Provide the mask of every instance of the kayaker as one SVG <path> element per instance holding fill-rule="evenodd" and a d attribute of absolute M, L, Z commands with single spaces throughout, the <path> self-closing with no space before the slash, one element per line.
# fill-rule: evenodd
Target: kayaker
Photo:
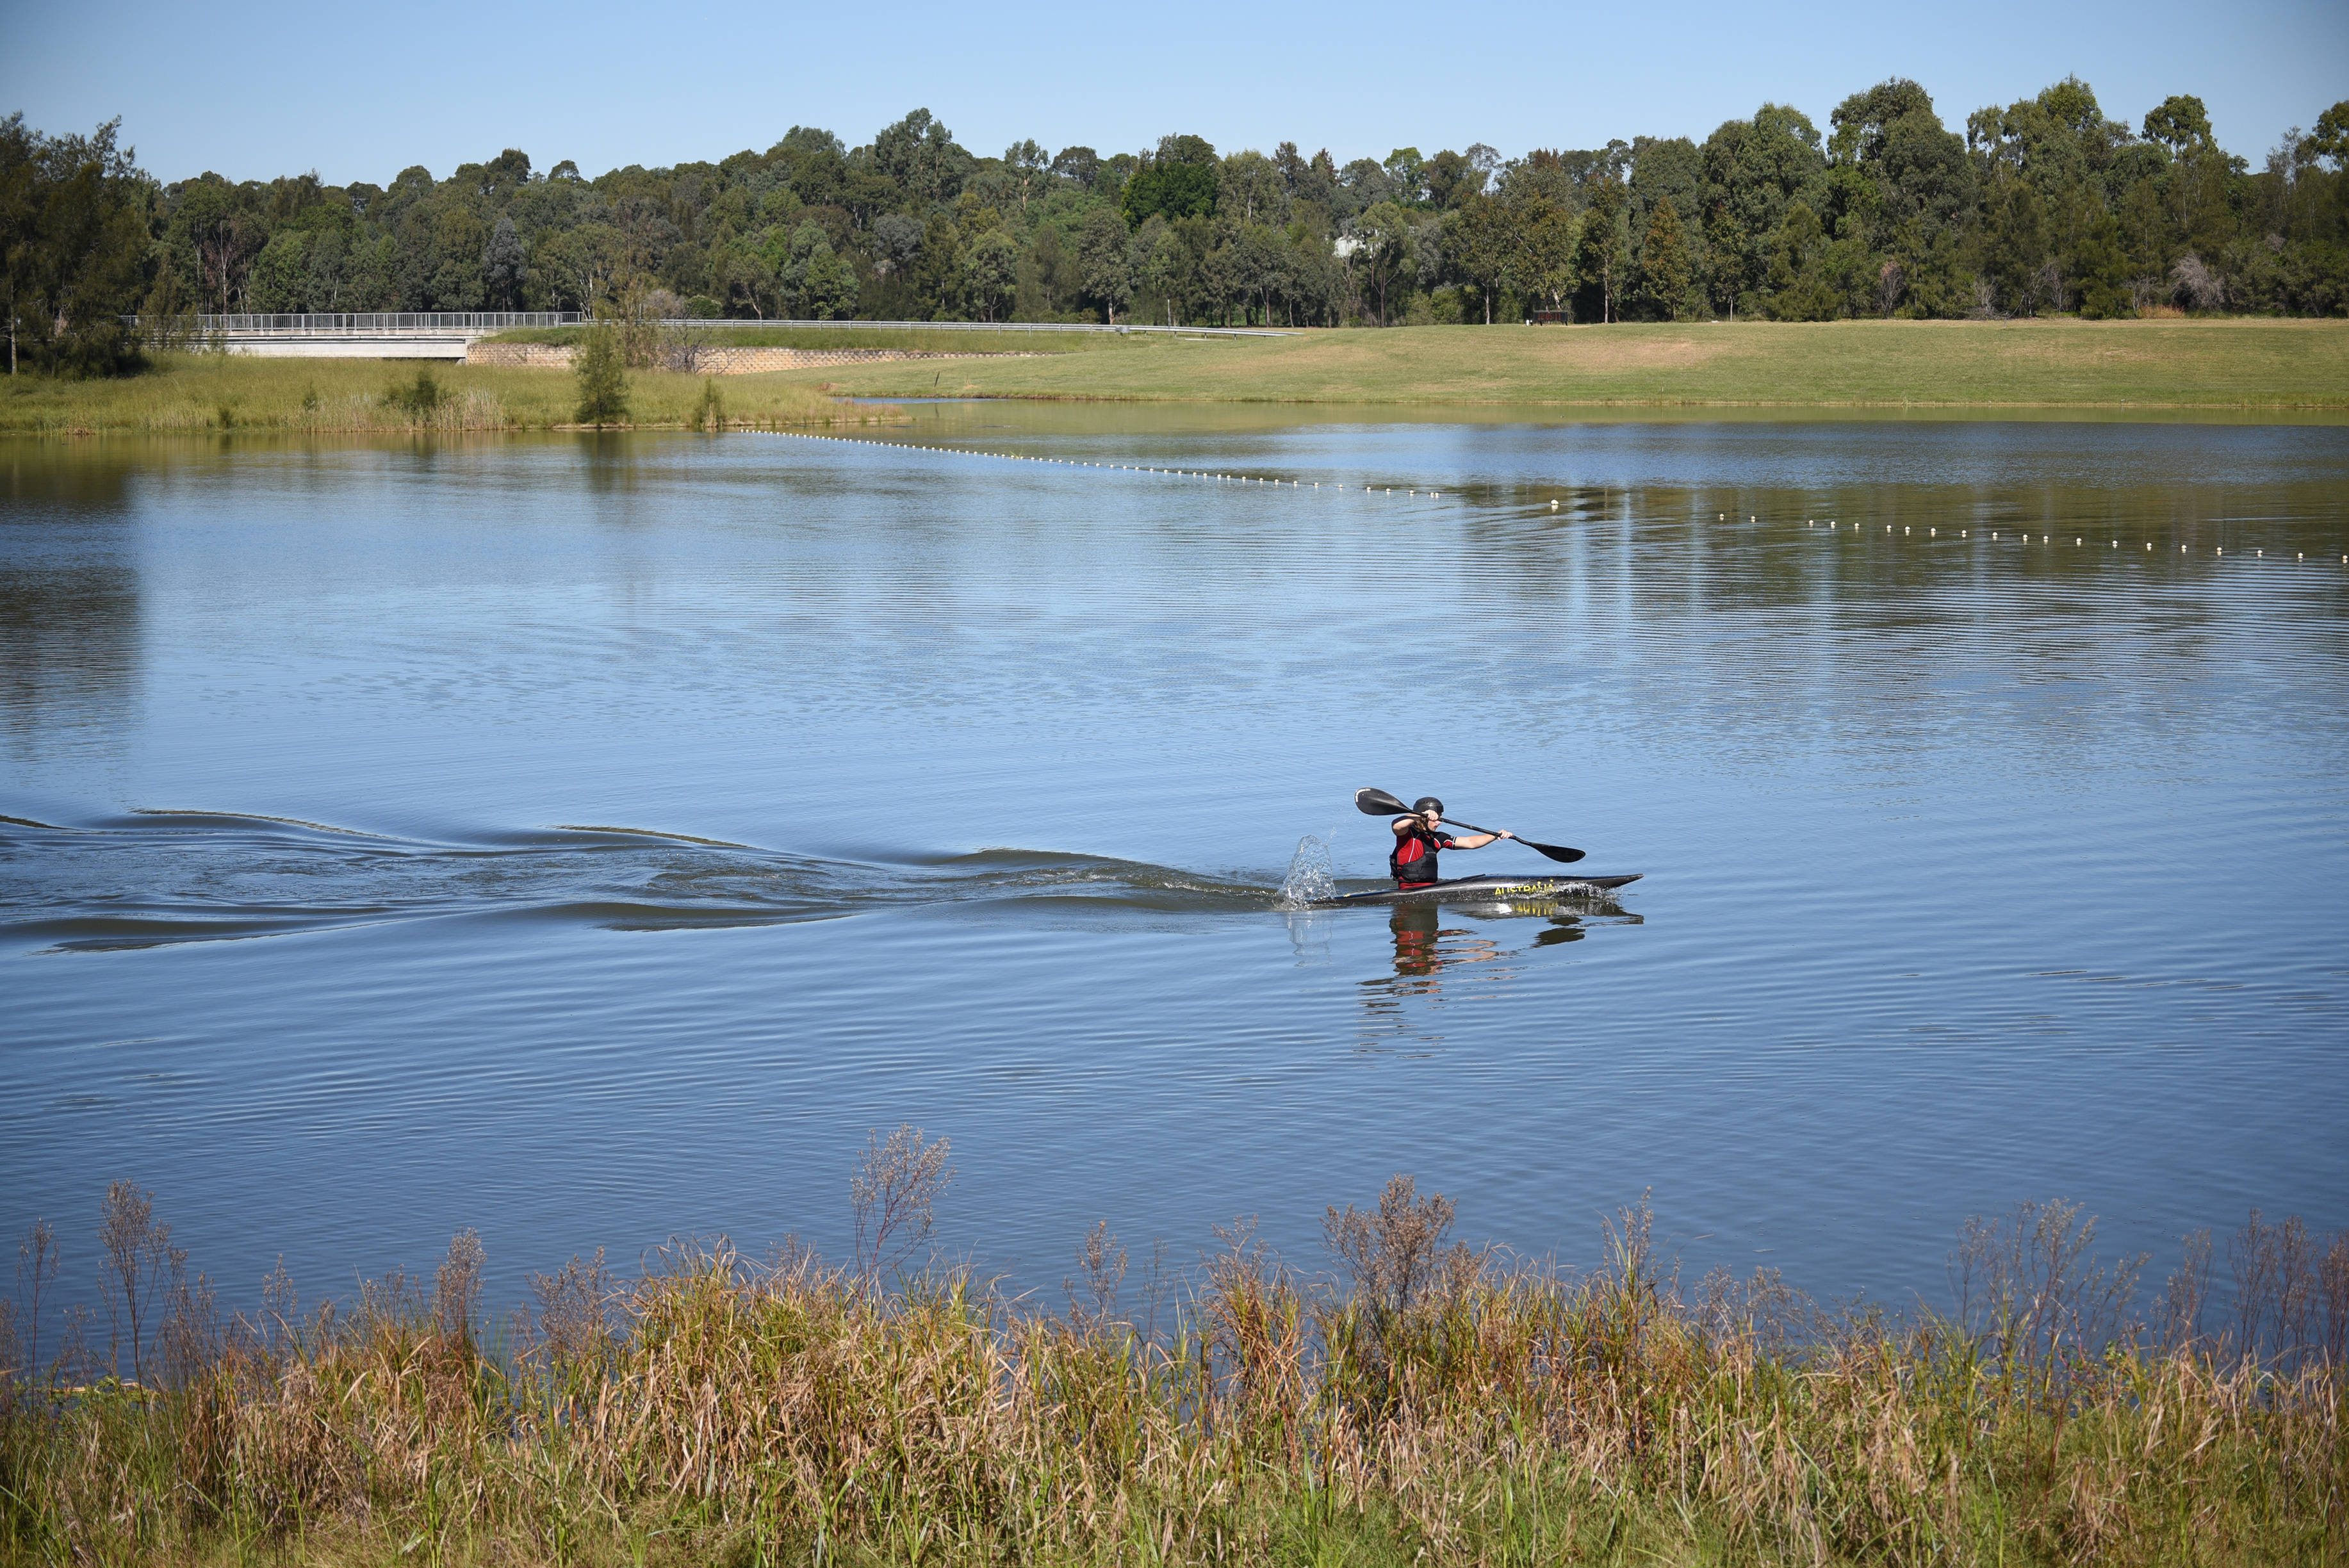
<path fill-rule="evenodd" d="M 1401 891 L 1426 886 L 1438 880 L 1437 855 L 1441 850 L 1474 850 L 1516 835 L 1504 830 L 1456 838 L 1440 831 L 1444 802 L 1434 797 L 1423 797 L 1413 802 L 1413 814 L 1394 819 L 1390 824 L 1397 841 L 1390 859 L 1390 871 Z"/>

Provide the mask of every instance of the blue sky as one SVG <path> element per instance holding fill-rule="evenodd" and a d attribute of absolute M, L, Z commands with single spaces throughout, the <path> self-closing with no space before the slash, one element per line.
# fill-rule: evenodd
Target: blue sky
<path fill-rule="evenodd" d="M 768 147 L 794 123 L 825 126 L 854 145 L 914 107 L 928 107 L 975 152 L 992 155 L 1019 138 L 1117 151 L 1185 130 L 1228 150 L 1290 139 L 1347 159 L 1486 142 L 1513 156 L 1533 146 L 1588 147 L 1635 134 L 1702 136 L 1766 99 L 1795 104 L 1821 124 L 1844 96 L 1896 74 L 1920 80 L 1952 129 L 1974 108 L 2026 96 L 2071 72 L 2090 81 L 2106 112 L 2136 122 L 2166 95 L 2202 97 L 2222 145 L 2258 164 L 2284 131 L 2349 95 L 2349 4 L 2257 0 L 2224 8 L 2165 0 L 2128 7 L 1996 0 L 1975 5 L 1802 8 L 1713 3 L 1673 7 L 1409 8 L 1377 1 L 1343 7 L 1217 1 L 1154 15 L 1052 2 L 1016 11 L 935 5 L 625 7 L 597 3 L 466 6 L 438 0 L 387 10 L 264 2 L 208 12 L 138 1 L 98 12 L 12 5 L 0 73 L 0 112 L 19 108 L 43 130 L 85 129 L 119 113 L 145 168 L 170 181 L 211 169 L 239 180 L 316 169 L 331 182 L 385 181 L 415 162 L 439 175 L 518 145 L 541 170 L 567 157 L 591 174 L 630 161 L 657 165 Z"/>

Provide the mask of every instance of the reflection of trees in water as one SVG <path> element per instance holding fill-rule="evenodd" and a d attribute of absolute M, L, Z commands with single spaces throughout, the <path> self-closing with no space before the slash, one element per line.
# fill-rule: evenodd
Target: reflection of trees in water
<path fill-rule="evenodd" d="M 41 731 L 95 726 L 111 728 L 126 721 L 137 694 L 140 660 L 140 596 L 135 570 L 119 564 L 40 566 L 0 564 L 0 722 L 13 737 L 28 738 Z"/>
<path fill-rule="evenodd" d="M 1547 480 L 1461 484 L 1445 497 L 1471 502 L 1455 537 L 1466 604 L 1512 645 L 1516 678 L 1575 700 L 1526 706 L 1511 718 L 1522 737 L 1585 738 L 1595 726 L 1670 722 L 1698 735 L 1716 765 L 1776 769 L 1790 749 L 1850 737 L 1880 752 L 1945 745 L 1953 718 L 1992 716 L 2006 744 L 2033 750 L 2032 770 L 2079 769 L 2192 683 L 2175 675 L 2259 658 L 2339 658 L 2338 459 L 2296 431 L 2199 433 L 2123 428 L 2076 451 L 2054 449 L 2054 437 L 1997 431 L 1930 437 L 1860 428 L 1852 450 L 1829 461 L 1822 435 L 1795 428 L 1582 438 L 1588 451 L 1560 437 Z M 1597 474 L 1661 468 L 1668 459 L 1725 481 L 1686 485 L 1590 483 Z M 1468 653 L 1422 668 L 1430 684 L 1485 676 Z M 1781 480 L 1810 471 L 1816 484 L 1743 484 L 1739 469 Z M 1531 449 L 1503 446 L 1495 461 L 1531 463 Z M 2327 575 L 2297 562 L 2302 551 L 2336 563 Z M 2236 560 L 2258 548 L 2267 558 L 2246 572 Z"/>
<path fill-rule="evenodd" d="M 5 508 L 10 558 L 0 562 L 0 725 L 20 746 L 43 730 L 120 725 L 137 694 L 141 648 L 138 573 L 118 554 L 110 529 L 124 519 L 135 462 L 96 444 L 57 447 L 45 443 L 0 453 L 0 508 Z"/>

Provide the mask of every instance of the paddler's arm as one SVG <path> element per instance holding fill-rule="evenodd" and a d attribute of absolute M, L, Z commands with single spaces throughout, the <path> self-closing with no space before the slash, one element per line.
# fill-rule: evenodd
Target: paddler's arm
<path fill-rule="evenodd" d="M 1462 851 L 1477 849 L 1504 839 L 1513 839 L 1515 834 L 1507 830 L 1497 830 L 1493 832 L 1476 834 L 1456 838 L 1451 843 L 1450 848 Z"/>

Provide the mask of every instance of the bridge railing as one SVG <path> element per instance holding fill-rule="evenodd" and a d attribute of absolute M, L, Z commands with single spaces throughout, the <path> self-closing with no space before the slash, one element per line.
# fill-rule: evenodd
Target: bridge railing
<path fill-rule="evenodd" d="M 584 319 L 578 312 L 362 312 L 358 313 L 200 315 L 192 318 L 192 331 L 201 335 L 344 335 L 371 334 L 480 334 L 523 328 L 541 328 L 579 324 Z M 177 318 L 165 323 L 150 323 L 140 316 L 123 318 L 132 328 L 160 324 L 181 328 L 190 325 L 188 318 Z"/>
<path fill-rule="evenodd" d="M 132 315 L 122 319 L 135 330 L 157 326 L 189 332 L 198 338 L 450 335 L 479 335 L 512 330 L 582 325 L 586 318 L 579 312 L 364 312 L 308 314 L 224 314 L 151 320 Z M 1082 323 L 1017 323 L 706 318 L 666 319 L 657 324 L 664 328 L 716 331 L 762 328 L 816 329 L 833 331 L 898 330 L 989 333 L 1144 333 L 1229 336 L 1277 336 L 1291 335 L 1284 329 Z"/>

